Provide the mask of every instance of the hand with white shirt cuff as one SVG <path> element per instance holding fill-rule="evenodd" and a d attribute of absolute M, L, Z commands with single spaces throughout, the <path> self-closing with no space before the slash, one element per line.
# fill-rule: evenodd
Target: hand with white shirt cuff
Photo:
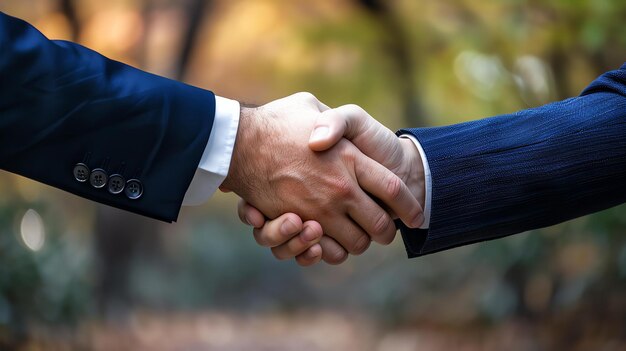
<path fill-rule="evenodd" d="M 418 228 L 424 220 L 421 204 L 405 183 L 409 179 L 398 176 L 421 167 L 421 162 L 404 163 L 392 158 L 399 166 L 396 173 L 363 153 L 352 143 L 342 138 L 343 132 L 339 131 L 335 138 L 326 142 L 321 139 L 309 145 L 307 141 L 316 126 L 329 135 L 336 133 L 334 124 L 320 125 L 326 115 L 332 123 L 335 111 L 349 115 L 365 112 L 354 105 L 332 110 L 308 93 L 299 93 L 256 108 L 242 108 L 228 173 L 220 188 L 233 191 L 261 211 L 256 210 L 245 204 L 240 205 L 240 216 L 245 223 L 257 226 L 255 218 L 265 223 L 265 218 L 276 218 L 255 231 L 255 238 L 260 245 L 270 247 L 277 258 L 288 258 L 291 253 L 307 250 L 298 262 L 305 265 L 320 258 L 329 263 L 341 263 L 347 253 L 358 255 L 364 252 L 372 241 L 387 245 L 395 238 L 396 228 L 391 214 L 395 212 L 410 228 Z M 402 148 L 416 148 L 407 139 Z M 287 235 L 295 229 L 299 232 L 299 236 Z M 394 157 L 404 154 L 398 149 Z M 388 129 L 393 140 L 397 139 Z M 281 230 L 286 225 L 288 231 Z M 390 155 L 381 155 L 381 159 Z"/>
<path fill-rule="evenodd" d="M 431 195 L 431 177 L 426 157 L 418 141 L 410 135 L 402 135 L 398 137 L 391 131 L 374 119 L 361 108 L 355 105 L 348 105 L 324 111 L 316 122 L 314 131 L 310 137 L 309 146 L 312 150 L 320 152 L 327 150 L 344 138 L 351 142 L 362 152 L 370 158 L 386 167 L 398 176 L 409 188 L 424 210 L 425 219 L 420 228 L 427 229 L 429 224 Z M 280 259 L 296 257 L 296 261 L 303 266 L 308 266 L 318 262 L 319 249 L 321 248 L 324 261 L 333 264 L 342 263 L 348 256 L 348 251 L 328 241 L 324 235 L 320 240 L 320 245 L 316 245 L 307 250 L 303 236 L 321 235 L 320 228 L 314 220 L 304 223 L 295 213 L 286 213 L 273 220 L 266 220 L 262 213 L 242 200 L 239 206 L 239 216 L 247 223 L 255 227 L 255 238 L 262 241 L 268 238 L 284 237 L 290 239 L 281 245 L 275 246 L 272 250 L 275 256 Z"/>

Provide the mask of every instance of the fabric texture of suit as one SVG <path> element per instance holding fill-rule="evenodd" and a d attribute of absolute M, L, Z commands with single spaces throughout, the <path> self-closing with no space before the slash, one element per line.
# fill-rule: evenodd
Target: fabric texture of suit
<path fill-rule="evenodd" d="M 26 22 L 0 13 L 0 157 L 0 168 L 18 174 L 95 201 L 165 221 L 176 221 L 185 193 L 192 179 L 211 132 L 215 110 L 215 98 L 213 93 L 178 82 L 147 73 L 106 58 L 91 50 L 71 42 L 49 40 Z M 117 194 L 76 181 L 73 171 L 75 165 L 83 162 L 91 169 L 101 168 L 110 174 L 120 174 L 124 180 L 136 179 L 142 188 L 141 198 L 133 200 L 121 193 Z"/>
<path fill-rule="evenodd" d="M 410 258 L 472 243 L 501 237 L 551 225 L 618 205 L 626 202 L 626 63 L 621 69 L 608 72 L 597 79 L 577 97 L 520 112 L 450 126 L 400 130 L 399 134 L 411 134 L 418 140 L 426 153 L 432 176 L 432 204 L 429 230 L 412 230 L 400 224 L 404 242 Z"/>

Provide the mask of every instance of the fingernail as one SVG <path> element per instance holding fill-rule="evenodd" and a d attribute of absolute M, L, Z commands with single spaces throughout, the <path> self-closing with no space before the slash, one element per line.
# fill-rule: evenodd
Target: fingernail
<path fill-rule="evenodd" d="M 309 142 L 317 142 L 322 140 L 326 138 L 329 133 L 329 128 L 325 126 L 322 126 L 315 128 L 310 138 Z"/>
<path fill-rule="evenodd" d="M 418 228 L 421 226 L 425 219 L 423 214 L 421 213 L 413 220 L 412 225 L 413 228 Z"/>
<path fill-rule="evenodd" d="M 302 232 L 300 235 L 303 240 L 307 242 L 311 242 L 317 239 L 318 237 L 317 233 L 313 230 L 309 229 Z"/>
<path fill-rule="evenodd" d="M 292 220 L 288 219 L 281 225 L 281 232 L 284 236 L 288 236 L 294 234 L 294 233 L 297 229 L 297 226 Z"/>

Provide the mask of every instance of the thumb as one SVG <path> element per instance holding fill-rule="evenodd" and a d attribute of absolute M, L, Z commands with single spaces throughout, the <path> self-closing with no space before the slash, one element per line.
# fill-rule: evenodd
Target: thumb
<path fill-rule="evenodd" d="M 333 109 L 329 109 L 321 113 L 316 122 L 309 141 L 309 147 L 314 151 L 323 151 L 332 147 L 344 137 L 350 140 L 352 140 L 362 135 L 368 130 L 369 116 L 363 109 L 356 105 L 346 105 Z"/>

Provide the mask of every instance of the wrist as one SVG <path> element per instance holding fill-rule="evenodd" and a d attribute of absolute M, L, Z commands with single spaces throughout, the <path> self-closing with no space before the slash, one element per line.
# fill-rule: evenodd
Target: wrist
<path fill-rule="evenodd" d="M 414 142 L 410 139 L 406 138 L 398 138 L 403 151 L 404 158 L 402 164 L 404 168 L 402 172 L 398 176 L 402 179 L 423 208 L 425 205 L 425 176 L 424 167 L 420 153 Z"/>
<path fill-rule="evenodd" d="M 255 123 L 257 109 L 252 107 L 247 107 L 242 104 L 240 110 L 239 124 L 236 137 L 228 173 L 222 184 L 221 188 L 234 192 L 240 195 L 244 190 L 246 176 L 249 172 L 250 165 L 250 161 L 254 160 L 254 155 L 250 155 L 254 148 L 253 140 L 257 140 L 260 133 L 257 129 L 259 123 Z"/>

